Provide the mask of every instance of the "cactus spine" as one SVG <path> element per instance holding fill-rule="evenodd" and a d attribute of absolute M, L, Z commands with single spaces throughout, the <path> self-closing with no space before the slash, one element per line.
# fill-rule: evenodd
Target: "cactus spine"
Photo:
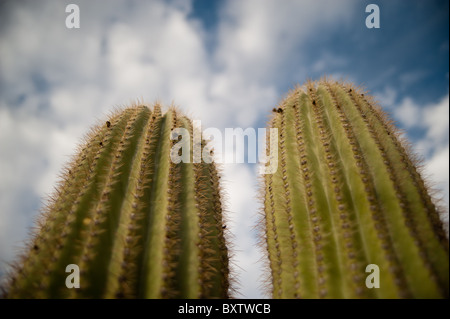
<path fill-rule="evenodd" d="M 39 228 L 22 259 L 15 267 L 6 296 L 12 298 L 228 298 L 228 255 L 223 228 L 221 197 L 218 172 L 214 164 L 198 163 L 184 163 L 174 164 L 170 159 L 170 149 L 177 141 L 170 140 L 170 133 L 174 128 L 181 127 L 193 132 L 192 121 L 171 107 L 164 115 L 156 104 L 152 110 L 145 106 L 132 106 L 112 115 L 110 119 L 92 129 L 70 165 L 66 168 L 56 193 L 47 206 Z M 65 270 L 68 264 L 77 264 L 80 270 L 80 289 L 69 289 L 64 285 L 68 274 Z"/>
<path fill-rule="evenodd" d="M 278 128 L 279 150 L 280 157 L 277 173 L 264 176 L 264 227 L 272 277 L 272 296 L 276 298 L 435 298 L 449 297 L 449 265 L 448 242 L 437 210 L 406 144 L 388 117 L 366 93 L 352 85 L 326 80 L 310 82 L 290 93 L 275 111 L 269 123 L 269 127 Z M 366 286 L 366 267 L 369 263 L 379 266 L 380 287 L 371 289 Z"/>

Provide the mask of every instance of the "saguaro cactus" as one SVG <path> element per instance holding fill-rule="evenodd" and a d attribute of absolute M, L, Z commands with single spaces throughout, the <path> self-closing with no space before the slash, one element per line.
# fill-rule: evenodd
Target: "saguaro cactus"
<path fill-rule="evenodd" d="M 160 107 L 156 104 L 152 110 L 145 106 L 134 106 L 115 113 L 105 122 L 93 128 L 71 163 L 65 170 L 60 184 L 54 196 L 46 208 L 37 232 L 30 242 L 28 251 L 16 265 L 7 290 L 7 297 L 12 298 L 222 298 L 228 297 L 228 253 L 224 236 L 221 197 L 218 172 L 214 164 L 198 163 L 184 163 L 174 164 L 170 159 L 170 151 L 175 142 L 170 139 L 171 131 L 176 127 L 185 128 L 192 133 L 192 122 L 173 108 L 162 114 Z M 66 265 L 76 264 L 80 271 L 80 288 L 67 288 L 65 283 L 67 276 Z"/>
<path fill-rule="evenodd" d="M 278 128 L 280 157 L 277 173 L 264 175 L 264 229 L 272 276 L 273 298 L 436 298 L 449 296 L 449 258 L 448 243 L 439 215 L 407 144 L 387 116 L 366 93 L 350 84 L 321 80 L 293 90 L 274 112 L 268 126 Z M 369 287 L 379 274 L 379 288 Z"/>

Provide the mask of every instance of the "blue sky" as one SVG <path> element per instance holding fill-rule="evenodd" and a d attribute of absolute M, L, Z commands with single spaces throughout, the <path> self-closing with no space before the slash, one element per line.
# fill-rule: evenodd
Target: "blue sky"
<path fill-rule="evenodd" d="M 449 1 L 399 0 L 372 1 L 348 0 L 275 1 L 269 0 L 120 1 L 49 1 L 0 1 L 0 278 L 19 249 L 41 206 L 58 178 L 58 173 L 87 129 L 114 107 L 141 98 L 150 103 L 158 99 L 168 106 L 173 102 L 206 127 L 231 128 L 263 127 L 268 113 L 295 84 L 329 75 L 364 85 L 405 131 L 415 150 L 424 159 L 425 173 L 440 192 L 446 212 L 443 219 L 448 221 L 449 175 Z M 262 298 L 263 273 L 262 254 L 255 246 L 256 234 L 252 231 L 259 206 L 257 201 L 256 165 L 231 164 L 224 167 L 231 230 L 235 238 L 235 270 L 239 283 L 240 298 Z M 78 3 L 81 13 L 81 29 L 65 28 L 65 6 L 70 3 Z M 367 29 L 365 6 L 371 3 L 380 5 L 381 29 Z"/>

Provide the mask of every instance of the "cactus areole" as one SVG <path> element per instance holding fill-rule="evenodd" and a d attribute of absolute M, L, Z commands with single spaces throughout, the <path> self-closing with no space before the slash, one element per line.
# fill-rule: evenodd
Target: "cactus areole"
<path fill-rule="evenodd" d="M 279 165 L 276 173 L 264 175 L 263 197 L 264 211 L 262 222 L 270 262 L 272 297 L 278 298 L 449 298 L 449 261 L 448 242 L 437 210 L 407 144 L 387 116 L 369 95 L 353 85 L 326 80 L 311 82 L 292 91 L 273 111 L 268 127 L 278 128 Z M 378 285 L 374 286 L 372 280 L 376 280 Z M 377 269 L 373 274 L 369 269 Z"/>
<path fill-rule="evenodd" d="M 6 298 L 227 298 L 229 289 L 228 278 L 228 253 L 224 236 L 221 196 L 218 172 L 214 163 L 184 163 L 174 164 L 170 159 L 170 150 L 175 141 L 170 138 L 171 130 L 178 127 L 186 128 L 192 133 L 192 121 L 173 108 L 162 114 L 160 107 L 156 105 L 151 109 L 145 106 L 133 106 L 117 112 L 90 131 L 73 160 L 67 167 L 55 194 L 46 207 L 40 220 L 38 230 L 30 241 L 28 250 L 16 264 L 7 288 Z M 75 265 L 79 271 L 79 288 L 67 285 L 67 265 Z"/>

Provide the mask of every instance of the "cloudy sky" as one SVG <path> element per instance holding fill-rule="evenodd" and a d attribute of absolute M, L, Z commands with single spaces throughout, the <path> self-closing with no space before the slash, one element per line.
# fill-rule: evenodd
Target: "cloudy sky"
<path fill-rule="evenodd" d="M 294 84 L 328 75 L 364 85 L 394 118 L 413 144 L 415 150 L 424 160 L 426 174 L 439 191 L 448 215 L 449 179 L 449 1 L 304 0 L 142 1 L 10 1 L 0 0 L 0 279 L 22 244 L 47 195 L 51 193 L 59 172 L 88 128 L 113 108 L 140 99 L 150 103 L 159 100 L 168 105 L 173 102 L 193 118 L 202 121 L 203 128 L 264 127 L 268 113 Z M 258 211 L 256 164 L 226 164 L 224 168 L 230 224 L 235 240 L 235 272 L 240 285 L 238 298 L 262 298 L 263 272 L 262 254 L 256 246 L 256 234 L 253 229 Z M 365 6 L 371 3 L 379 4 L 381 20 L 380 29 L 367 29 Z M 66 5 L 76 3 L 80 9 L 80 29 L 66 29 Z"/>

